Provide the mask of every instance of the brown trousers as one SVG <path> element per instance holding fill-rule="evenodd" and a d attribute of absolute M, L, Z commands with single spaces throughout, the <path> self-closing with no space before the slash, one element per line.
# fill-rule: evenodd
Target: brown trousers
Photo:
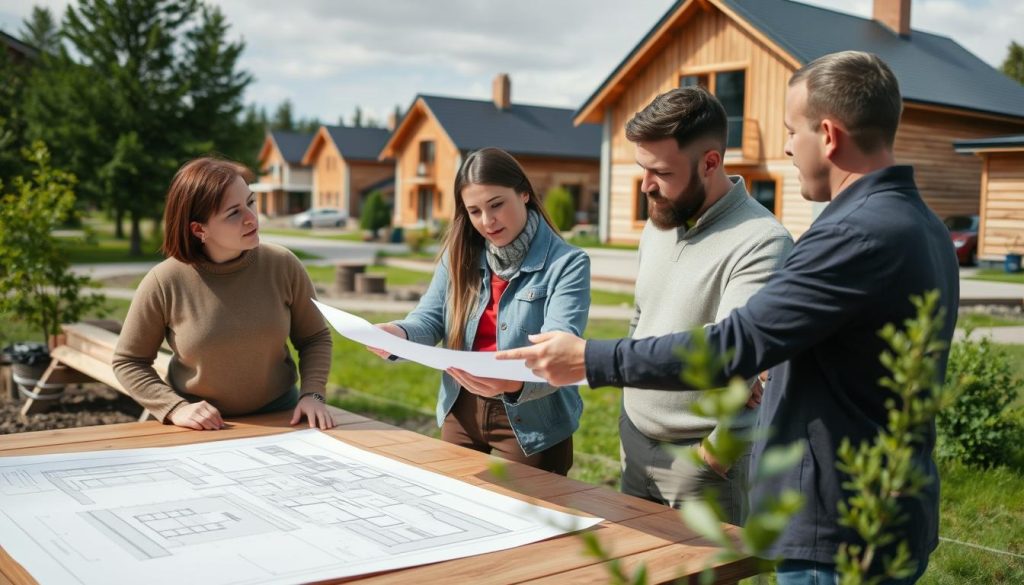
<path fill-rule="evenodd" d="M 492 453 L 502 458 L 566 476 L 573 463 L 573 445 L 571 436 L 546 450 L 526 456 L 512 428 L 502 400 L 481 397 L 462 389 L 455 403 L 445 419 L 442 428 L 442 439 L 447 442 L 488 454 Z"/>

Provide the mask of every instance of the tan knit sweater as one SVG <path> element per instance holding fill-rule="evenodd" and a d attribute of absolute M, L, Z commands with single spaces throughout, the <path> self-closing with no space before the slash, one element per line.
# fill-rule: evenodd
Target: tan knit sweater
<path fill-rule="evenodd" d="M 238 259 L 223 264 L 203 263 L 188 265 L 171 257 L 153 268 L 140 283 L 126 318 L 113 361 L 115 375 L 132 397 L 164 423 L 171 409 L 186 401 L 207 400 L 226 416 L 250 414 L 284 394 L 296 381 L 296 367 L 285 343 L 289 337 L 298 352 L 302 392 L 323 392 L 331 360 L 331 336 L 323 318 L 310 299 L 315 296 L 314 288 L 300 261 L 287 248 L 263 243 L 257 248 L 243 253 Z M 173 352 L 166 383 L 158 377 L 152 364 L 165 337 Z"/>

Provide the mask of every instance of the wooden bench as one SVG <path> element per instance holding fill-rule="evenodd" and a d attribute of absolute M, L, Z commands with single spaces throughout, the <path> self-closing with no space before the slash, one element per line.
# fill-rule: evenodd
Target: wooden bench
<path fill-rule="evenodd" d="M 63 392 L 63 385 L 70 383 L 99 382 L 127 395 L 126 391 L 114 374 L 112 363 L 118 338 L 118 334 L 90 324 L 76 323 L 62 326 L 63 333 L 59 338 L 59 344 L 51 350 L 51 363 L 31 392 L 27 393 L 28 399 L 21 411 L 22 415 L 45 412 Z M 166 380 L 171 356 L 170 352 L 161 350 L 154 363 L 154 367 L 159 376 Z M 149 410 L 143 410 L 140 421 L 150 418 Z"/>

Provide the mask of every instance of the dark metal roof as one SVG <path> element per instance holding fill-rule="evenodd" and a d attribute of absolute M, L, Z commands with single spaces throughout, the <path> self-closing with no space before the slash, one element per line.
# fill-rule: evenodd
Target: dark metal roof
<path fill-rule="evenodd" d="M 389 138 L 390 132 L 386 129 L 378 128 L 335 126 L 324 126 L 343 157 L 347 160 L 367 160 L 376 162 L 381 151 Z"/>
<path fill-rule="evenodd" d="M 11 50 L 29 59 L 34 60 L 38 58 L 40 50 L 23 42 L 17 38 L 1 30 L 0 31 L 0 44 L 6 45 Z"/>
<path fill-rule="evenodd" d="M 970 152 L 990 150 L 998 150 L 1010 148 L 1019 148 L 1024 147 L 1024 133 L 1017 135 L 1013 135 L 994 137 L 983 139 L 971 139 L 954 141 L 954 148 L 959 152 Z"/>
<path fill-rule="evenodd" d="M 573 111 L 569 109 L 517 104 L 513 103 L 507 109 L 499 109 L 492 101 L 476 100 L 424 95 L 420 96 L 459 150 L 467 151 L 490 146 L 501 148 L 515 155 L 530 155 L 569 158 L 600 158 L 601 127 L 593 124 L 573 126 Z"/>
<path fill-rule="evenodd" d="M 362 194 L 368 194 L 378 190 L 387 192 L 390 191 L 394 191 L 395 180 L 395 176 L 389 176 L 364 188 L 359 192 Z"/>
<path fill-rule="evenodd" d="M 828 53 L 849 50 L 858 50 L 874 53 L 887 62 L 898 78 L 904 99 L 908 101 L 1024 118 L 1024 86 L 1010 79 L 984 62 L 950 38 L 916 30 L 906 37 L 902 37 L 885 26 L 875 21 L 789 0 L 719 0 L 804 65 Z M 680 8 L 685 0 L 678 0 L 576 112 L 584 110 L 666 20 Z"/>
<path fill-rule="evenodd" d="M 273 141 L 277 146 L 286 162 L 295 165 L 300 165 L 307 149 L 315 134 L 311 133 L 302 133 L 278 130 L 270 132 Z"/>

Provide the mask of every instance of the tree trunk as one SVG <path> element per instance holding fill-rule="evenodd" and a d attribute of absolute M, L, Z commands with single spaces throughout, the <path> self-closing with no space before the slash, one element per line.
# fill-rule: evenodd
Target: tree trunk
<path fill-rule="evenodd" d="M 141 234 L 140 225 L 141 221 L 138 213 L 134 212 L 130 212 L 131 222 L 130 249 L 129 255 L 135 257 L 142 255 L 141 242 Z"/>
<path fill-rule="evenodd" d="M 123 240 L 125 236 L 124 237 L 123 221 L 124 211 L 119 208 L 115 210 L 114 224 L 115 228 L 115 238 L 119 240 Z"/>

